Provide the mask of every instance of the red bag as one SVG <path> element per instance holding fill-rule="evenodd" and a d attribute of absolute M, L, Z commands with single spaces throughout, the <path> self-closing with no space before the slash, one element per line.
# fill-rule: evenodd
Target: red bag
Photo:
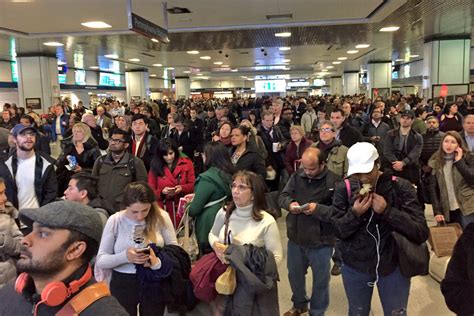
<path fill-rule="evenodd" d="M 192 268 L 190 275 L 190 279 L 192 283 L 195 296 L 200 300 L 209 303 L 215 299 L 218 294 L 215 289 L 215 283 L 218 277 L 227 270 L 227 265 L 223 264 L 216 256 L 215 252 L 212 252 L 201 257 L 195 264 Z"/>

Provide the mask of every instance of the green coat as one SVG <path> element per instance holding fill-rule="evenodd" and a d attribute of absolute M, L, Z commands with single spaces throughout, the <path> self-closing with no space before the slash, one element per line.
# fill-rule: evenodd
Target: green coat
<path fill-rule="evenodd" d="M 215 167 L 211 167 L 205 172 L 200 174 L 196 180 L 194 190 L 195 194 L 193 199 L 189 208 L 189 215 L 195 219 L 196 238 L 200 244 L 208 242 L 208 235 L 213 225 L 217 213 L 224 203 L 224 201 L 215 204 L 206 208 L 204 206 L 209 203 L 220 199 L 225 196 L 231 197 L 230 185 L 232 180 L 231 175 L 224 173 Z"/>

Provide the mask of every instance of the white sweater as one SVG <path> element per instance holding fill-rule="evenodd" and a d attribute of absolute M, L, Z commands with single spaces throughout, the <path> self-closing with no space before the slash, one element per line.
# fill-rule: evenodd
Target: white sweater
<path fill-rule="evenodd" d="M 135 247 L 136 245 L 132 239 L 134 225 L 146 223 L 143 221 L 139 222 L 131 220 L 125 216 L 125 209 L 114 214 L 108 219 L 103 232 L 96 261 L 96 265 L 100 268 L 105 269 L 112 269 L 118 272 L 132 274 L 136 273 L 135 265 L 129 262 L 126 254 L 128 247 Z M 156 237 L 157 241 L 157 246 L 171 245 L 178 245 L 175 233 L 174 228 L 167 212 L 160 209 L 161 215 L 164 220 L 165 225 L 157 227 Z"/>
<path fill-rule="evenodd" d="M 262 210 L 263 217 L 261 221 L 255 221 L 251 215 L 253 204 L 242 208 L 236 208 L 232 213 L 229 220 L 229 231 L 231 231 L 231 242 L 238 245 L 251 244 L 260 247 L 264 247 L 273 254 L 277 265 L 281 262 L 283 258 L 279 231 L 276 221 L 271 215 Z M 225 227 L 224 223 L 226 214 L 224 210 L 220 209 L 216 216 L 214 223 L 208 237 L 211 247 L 216 241 L 224 244 Z"/>

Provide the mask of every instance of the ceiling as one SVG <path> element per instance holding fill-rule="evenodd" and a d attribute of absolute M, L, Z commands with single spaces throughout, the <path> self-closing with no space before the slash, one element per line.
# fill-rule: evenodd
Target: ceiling
<path fill-rule="evenodd" d="M 228 79 L 245 76 L 251 78 L 260 75 L 288 74 L 292 77 L 314 77 L 322 75 L 321 70 L 326 69 L 328 75 L 340 75 L 344 71 L 362 69 L 370 61 L 403 59 L 408 62 L 422 57 L 409 58 L 410 55 L 421 55 L 425 39 L 442 36 L 472 36 L 472 0 L 394 0 L 390 1 L 370 0 L 258 0 L 231 0 L 168 1 L 167 8 L 180 7 L 190 9 L 190 14 L 168 14 L 169 44 L 156 43 L 127 29 L 127 0 L 94 1 L 90 0 L 0 0 L 0 60 L 12 60 L 14 52 L 19 55 L 40 53 L 53 54 L 70 67 L 87 69 L 92 66 L 99 66 L 103 70 L 122 72 L 129 69 L 148 68 L 150 73 L 162 77 L 166 67 L 173 67 L 170 74 L 176 76 L 188 75 L 197 80 L 199 73 L 211 79 Z M 133 12 L 160 25 L 164 26 L 162 1 L 150 0 L 132 0 Z M 84 28 L 80 23 L 97 19 L 110 24 L 111 28 L 100 31 Z M 401 26 L 395 33 L 381 33 L 379 28 L 391 25 Z M 292 14 L 292 18 L 268 20 L 265 15 Z M 355 54 L 345 53 L 362 43 L 371 45 Z M 63 47 L 55 48 L 43 46 L 46 41 L 57 41 L 63 43 Z M 275 37 L 275 32 L 291 32 L 291 38 Z M 331 65 L 339 57 L 349 58 L 338 65 Z M 118 54 L 117 59 L 104 58 L 105 54 Z M 186 54 L 191 50 L 199 50 L 199 55 Z M 213 62 L 221 62 L 229 67 L 223 68 Z M 140 62 L 129 62 L 129 58 L 139 58 Z M 278 50 L 285 46 L 292 47 L 289 51 Z M 211 60 L 202 60 L 199 56 L 210 56 Z M 158 62 L 164 66 L 155 67 Z"/>

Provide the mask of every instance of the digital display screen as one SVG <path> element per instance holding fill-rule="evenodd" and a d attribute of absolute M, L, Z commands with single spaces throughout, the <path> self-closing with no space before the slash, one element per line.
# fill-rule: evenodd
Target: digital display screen
<path fill-rule="evenodd" d="M 121 86 L 121 76 L 118 74 L 103 73 L 101 72 L 100 74 L 99 85 L 112 86 Z"/>
<path fill-rule="evenodd" d="M 75 84 L 80 85 L 86 85 L 86 71 L 84 70 L 76 70 L 75 73 Z"/>
<path fill-rule="evenodd" d="M 262 81 L 258 80 L 256 81 L 255 82 L 255 89 L 256 93 L 279 92 L 286 92 L 286 81 L 284 80 L 270 80 Z"/>

